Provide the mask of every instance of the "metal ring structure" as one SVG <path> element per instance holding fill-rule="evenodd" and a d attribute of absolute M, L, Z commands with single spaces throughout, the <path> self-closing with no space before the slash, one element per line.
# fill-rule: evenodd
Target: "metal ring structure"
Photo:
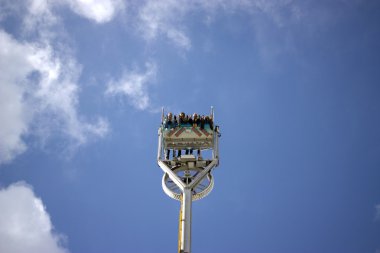
<path fill-rule="evenodd" d="M 200 183 L 199 182 L 193 190 L 192 188 L 192 199 L 193 201 L 201 199 L 205 197 L 212 191 L 214 184 L 214 180 L 210 172 L 209 174 L 203 178 Z M 162 179 L 162 187 L 164 192 L 170 197 L 176 200 L 181 201 L 181 197 L 182 193 L 180 189 L 170 178 L 166 172 Z M 172 170 L 176 173 L 176 174 L 182 181 L 189 184 L 191 180 L 195 178 L 197 174 L 203 170 L 203 168 L 193 168 L 189 169 L 185 167 L 179 167 Z"/>

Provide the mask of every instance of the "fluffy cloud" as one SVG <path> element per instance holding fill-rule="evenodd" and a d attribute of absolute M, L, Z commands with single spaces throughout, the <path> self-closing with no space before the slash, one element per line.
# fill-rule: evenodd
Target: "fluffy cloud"
<path fill-rule="evenodd" d="M 27 9 L 27 13 L 24 18 L 24 25 L 27 30 L 32 30 L 36 27 L 48 27 L 56 24 L 60 22 L 60 17 L 56 14 L 56 10 L 63 6 L 68 6 L 72 11 L 81 16 L 97 23 L 105 23 L 111 21 L 116 15 L 120 11 L 124 10 L 124 4 L 122 0 L 28 0 Z M 13 9 L 16 9 L 18 3 L 13 3 L 6 6 L 13 6 Z M 43 31 L 47 33 L 47 30 Z"/>
<path fill-rule="evenodd" d="M 29 108 L 23 103 L 24 99 L 24 84 L 27 75 L 32 71 L 32 67 L 25 56 L 28 55 L 28 51 L 31 49 L 14 41 L 9 35 L 2 31 L 0 31 L 0 45 L 3 45 L 0 49 L 0 67 L 1 71 L 0 76 L 0 117 L 2 124 L 0 131 L 0 164 L 3 162 L 9 161 L 15 156 L 25 150 L 26 146 L 24 142 L 22 141 L 21 136 L 27 132 L 28 124 L 29 120 L 28 113 Z"/>
<path fill-rule="evenodd" d="M 85 143 L 89 134 L 97 135 L 102 137 L 107 133 L 108 129 L 107 122 L 103 119 L 99 118 L 97 123 L 91 124 L 80 120 L 77 111 L 77 106 L 78 86 L 77 82 L 79 74 L 78 71 L 79 68 L 72 57 L 54 57 L 54 51 L 49 47 L 44 48 L 38 48 L 29 58 L 32 65 L 39 75 L 39 80 L 37 89 L 32 92 L 39 106 L 39 112 L 43 114 L 47 113 L 51 116 L 57 117 L 60 125 L 64 126 L 63 131 L 81 144 Z"/>
<path fill-rule="evenodd" d="M 127 96 L 132 105 L 138 109 L 142 110 L 147 109 L 150 103 L 147 86 L 156 76 L 157 68 L 155 64 L 151 63 L 146 63 L 146 70 L 144 73 L 135 70 L 131 71 L 125 70 L 121 78 L 116 81 L 112 81 L 108 83 L 108 88 L 106 92 L 109 95 L 115 95 L 119 94 Z"/>
<path fill-rule="evenodd" d="M 67 0 L 68 3 L 72 10 L 76 13 L 89 19 L 93 20 L 98 23 L 104 23 L 110 21 L 114 17 L 116 13 L 124 8 L 123 2 L 118 0 Z"/>
<path fill-rule="evenodd" d="M 125 4 L 120 0 L 27 0 L 27 4 L 23 5 L 15 1 L 5 0 L 4 7 L 0 12 L 0 21 L 8 16 L 15 15 L 22 18 L 23 41 L 17 40 L 5 31 L 0 30 L 0 82 L 0 120 L 2 124 L 0 131 L 0 164 L 11 161 L 15 157 L 27 149 L 27 145 L 22 138 L 30 134 L 38 135 L 44 143 L 52 135 L 58 133 L 69 138 L 70 143 L 76 146 L 84 144 L 92 137 L 102 137 L 107 133 L 109 128 L 106 120 L 99 117 L 94 122 L 88 123 L 78 112 L 78 97 L 79 89 L 78 82 L 81 66 L 76 61 L 68 47 L 63 44 L 57 44 L 65 35 L 61 18 L 57 13 L 59 7 L 68 6 L 76 13 L 97 23 L 102 23 L 110 21 L 118 11 L 123 9 Z"/>
<path fill-rule="evenodd" d="M 24 114 L 25 109 L 22 102 L 22 93 L 18 87 L 13 86 L 0 85 L 0 117 L 2 120 L 0 131 L 0 163 L 3 162 L 9 161 L 15 156 L 21 153 L 26 149 L 26 145 L 24 143 L 21 139 L 21 136 L 25 133 L 27 129 L 27 125 L 26 118 Z"/>
<path fill-rule="evenodd" d="M 53 232 L 53 227 L 49 215 L 46 211 L 41 199 L 35 196 L 30 186 L 23 183 L 16 183 L 4 189 L 0 189 L 0 204 L 1 208 L 0 219 L 0 252 L 13 253 L 28 253 L 32 252 L 45 253 L 67 253 L 68 251 L 62 245 L 62 241 L 63 237 Z"/>
<path fill-rule="evenodd" d="M 50 44 L 19 42 L 5 32 L 0 30 L 0 67 L 1 71 L 0 78 L 0 120 L 2 124 L 0 131 L 0 164 L 11 160 L 26 149 L 26 145 L 21 138 L 30 132 L 30 128 L 43 129 L 42 136 L 48 136 L 50 131 L 54 129 L 60 131 L 80 145 L 86 143 L 89 136 L 104 136 L 108 130 L 107 122 L 101 118 L 95 123 L 91 124 L 81 120 L 77 112 L 77 106 L 78 88 L 77 81 L 80 69 L 73 58 L 68 55 L 64 56 L 57 51 L 53 51 Z"/>
<path fill-rule="evenodd" d="M 40 33 L 43 32 L 47 32 L 49 27 L 57 23 L 59 18 L 53 14 L 52 7 L 52 3 L 48 0 L 28 0 L 27 7 L 27 11 L 24 17 L 24 29 L 28 31 L 35 31 Z"/>

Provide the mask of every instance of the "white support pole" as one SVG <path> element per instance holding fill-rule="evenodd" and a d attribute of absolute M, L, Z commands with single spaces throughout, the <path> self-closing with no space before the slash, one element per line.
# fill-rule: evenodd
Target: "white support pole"
<path fill-rule="evenodd" d="M 183 253 L 190 253 L 191 251 L 191 221 L 192 199 L 192 194 L 191 189 L 186 188 L 183 192 L 182 203 L 181 208 L 182 206 L 181 229 L 180 233 L 181 239 L 180 252 Z"/>
<path fill-rule="evenodd" d="M 213 159 L 216 159 L 218 161 L 216 166 L 220 165 L 219 164 L 219 133 L 215 131 L 214 132 L 214 142 L 213 155 Z"/>
<path fill-rule="evenodd" d="M 158 133 L 158 146 L 157 157 L 157 161 L 160 160 L 161 160 L 162 154 L 162 133 L 161 128 L 159 128 Z"/>
<path fill-rule="evenodd" d="M 216 159 L 216 150 L 217 134 L 215 130 L 213 133 L 213 143 L 212 154 L 212 158 L 213 160 Z"/>

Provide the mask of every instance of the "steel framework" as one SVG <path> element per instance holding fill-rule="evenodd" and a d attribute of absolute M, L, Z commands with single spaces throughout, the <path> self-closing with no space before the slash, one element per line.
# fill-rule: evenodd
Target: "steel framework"
<path fill-rule="evenodd" d="M 205 197 L 212 191 L 214 184 L 214 180 L 211 171 L 219 165 L 219 137 L 221 136 L 218 126 L 200 129 L 199 127 L 189 126 L 183 126 L 166 129 L 162 123 L 158 131 L 158 146 L 157 161 L 164 173 L 162 180 L 162 187 L 164 192 L 170 197 L 181 202 L 179 219 L 178 248 L 179 253 L 191 253 L 191 222 L 192 202 Z M 212 150 L 211 158 L 204 159 L 200 156 L 197 157 L 191 154 L 186 154 L 175 157 L 174 153 L 181 150 Z M 172 150 L 173 154 L 173 159 L 167 159 L 164 155 L 166 150 Z M 214 111 L 212 106 L 210 118 L 215 122 Z M 161 124 L 164 120 L 164 109 L 162 109 L 162 115 Z"/>

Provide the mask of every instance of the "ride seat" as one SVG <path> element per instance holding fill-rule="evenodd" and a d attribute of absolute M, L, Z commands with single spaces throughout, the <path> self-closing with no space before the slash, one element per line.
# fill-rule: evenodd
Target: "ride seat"
<path fill-rule="evenodd" d="M 168 129 L 168 128 L 163 129 L 163 141 L 164 149 L 171 149 L 175 150 L 188 149 L 199 149 L 203 150 L 208 149 L 212 149 L 214 144 L 214 132 L 209 126 L 205 126 L 204 130 L 199 127 L 187 126 L 182 126 L 180 127 L 172 128 Z"/>

